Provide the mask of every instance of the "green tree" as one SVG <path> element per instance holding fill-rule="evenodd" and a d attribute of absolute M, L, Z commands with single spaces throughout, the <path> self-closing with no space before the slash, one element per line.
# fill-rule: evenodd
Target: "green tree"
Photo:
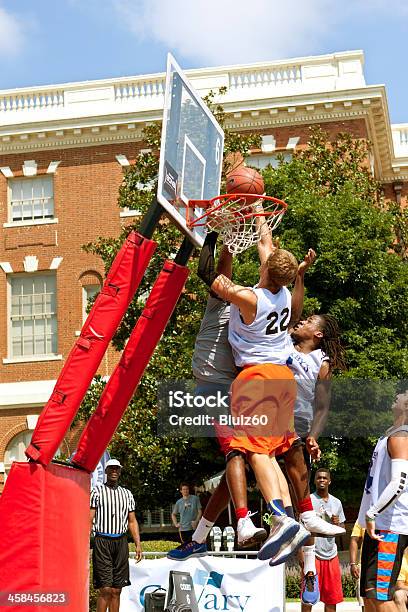
<path fill-rule="evenodd" d="M 349 134 L 339 134 L 334 142 L 329 142 L 328 135 L 318 128 L 311 131 L 308 148 L 294 155 L 290 162 L 280 164 L 278 168 L 269 167 L 263 172 L 267 193 L 283 199 L 289 204 L 288 212 L 279 230 L 282 244 L 301 258 L 309 246 L 316 250 L 318 259 L 306 278 L 305 314 L 320 312 L 333 314 L 340 324 L 348 369 L 342 376 L 352 379 L 348 388 L 344 382 L 336 382 L 340 399 L 333 408 L 327 431 L 333 434 L 322 441 L 323 456 L 322 461 L 334 471 L 335 489 L 346 503 L 355 505 L 359 503 L 368 464 L 376 437 L 372 433 L 385 430 L 392 420 L 390 408 L 393 384 L 377 383 L 381 379 L 408 379 L 408 327 L 407 323 L 408 289 L 408 268 L 406 260 L 407 215 L 397 207 L 381 199 L 379 187 L 368 169 L 368 146 L 366 142 L 353 140 Z"/>

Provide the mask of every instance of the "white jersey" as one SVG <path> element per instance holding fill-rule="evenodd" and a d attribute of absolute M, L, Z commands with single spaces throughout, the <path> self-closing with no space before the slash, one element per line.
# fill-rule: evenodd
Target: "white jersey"
<path fill-rule="evenodd" d="M 373 453 L 370 463 L 366 482 L 359 512 L 358 523 L 363 526 L 365 525 L 365 517 L 368 510 L 372 504 L 376 503 L 384 490 L 388 485 L 391 479 L 391 460 L 388 450 L 387 445 L 389 437 L 400 431 L 408 432 L 408 424 L 397 428 L 392 428 L 385 433 L 387 434 L 379 439 Z M 385 530 L 404 535 L 408 535 L 408 488 L 407 486 L 395 503 L 376 516 L 375 523 L 377 529 Z"/>
<path fill-rule="evenodd" d="M 297 397 L 294 410 L 295 420 L 295 429 L 298 434 L 302 436 L 307 435 L 310 430 L 314 415 L 314 401 L 316 384 L 321 367 L 323 363 L 329 361 L 328 357 L 321 349 L 317 349 L 308 353 L 299 352 L 294 347 L 289 358 L 287 364 L 293 373 L 297 384 Z"/>
<path fill-rule="evenodd" d="M 294 346 L 287 332 L 291 316 L 291 295 L 286 287 L 282 287 L 276 294 L 264 288 L 254 288 L 253 290 L 257 297 L 257 310 L 255 320 L 247 326 L 242 320 L 239 309 L 236 305 L 231 304 L 229 330 L 228 339 L 231 345 L 236 365 L 240 367 L 247 365 L 256 365 L 264 363 L 271 363 L 279 365 L 285 365 Z"/>

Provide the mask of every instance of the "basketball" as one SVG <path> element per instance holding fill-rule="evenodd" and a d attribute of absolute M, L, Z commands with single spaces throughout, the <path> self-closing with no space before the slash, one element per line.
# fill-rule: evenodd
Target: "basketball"
<path fill-rule="evenodd" d="M 264 182 L 262 176 L 254 169 L 242 165 L 237 168 L 227 175 L 226 189 L 228 193 L 241 193 L 262 195 L 264 192 Z"/>

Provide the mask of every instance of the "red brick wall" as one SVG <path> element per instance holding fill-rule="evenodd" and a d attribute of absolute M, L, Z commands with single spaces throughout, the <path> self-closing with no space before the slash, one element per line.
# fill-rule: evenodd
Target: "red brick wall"
<path fill-rule="evenodd" d="M 258 130 L 250 130 L 254 133 L 265 135 L 272 134 L 276 141 L 276 149 L 286 149 L 289 138 L 296 137 L 300 138 L 295 148 L 305 148 L 310 137 L 310 129 L 314 124 L 294 124 L 288 126 L 263 128 Z M 367 139 L 368 135 L 366 123 L 364 119 L 353 119 L 333 122 L 326 122 L 319 124 L 323 131 L 327 132 L 330 139 L 334 139 L 339 132 L 345 132 L 350 134 L 357 139 Z"/>
<path fill-rule="evenodd" d="M 82 286 L 88 282 L 90 273 L 102 277 L 104 273 L 102 260 L 81 250 L 81 246 L 100 236 L 118 236 L 121 224 L 117 203 L 118 189 L 122 180 L 122 168 L 114 157 L 118 154 L 125 154 L 129 160 L 134 160 L 137 150 L 137 144 L 120 144 L 85 148 L 38 152 L 20 155 L 9 155 L 0 157 L 0 164 L 11 168 L 15 177 L 22 176 L 22 165 L 26 159 L 35 159 L 38 166 L 37 175 L 45 173 L 51 161 L 62 160 L 54 176 L 54 196 L 56 224 L 2 228 L 2 238 L 0 242 L 0 261 L 10 263 L 14 272 L 24 272 L 23 261 L 26 255 L 36 255 L 39 261 L 38 271 L 48 271 L 53 257 L 64 257 L 56 273 L 57 284 L 58 352 L 65 359 L 75 339 L 75 331 L 80 330 L 82 323 Z M 61 361 L 35 362 L 16 364 L 3 364 L 1 360 L 7 356 L 6 275 L 0 269 L 0 301 L 2 312 L 0 320 L 0 382 L 49 379 L 56 378 L 63 364 Z M 0 173 L 0 224 L 7 222 L 7 179 Z M 118 356 L 109 350 L 99 372 L 104 375 L 109 373 L 116 362 Z"/>

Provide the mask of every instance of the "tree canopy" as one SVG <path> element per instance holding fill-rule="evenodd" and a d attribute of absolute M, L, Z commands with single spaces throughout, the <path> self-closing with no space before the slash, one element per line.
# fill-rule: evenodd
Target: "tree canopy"
<path fill-rule="evenodd" d="M 406 216 L 396 207 L 384 202 L 368 165 L 368 144 L 340 133 L 332 143 L 319 127 L 311 131 L 308 147 L 285 162 L 282 158 L 277 167 L 268 166 L 263 171 L 266 193 L 285 200 L 290 205 L 278 232 L 281 244 L 301 260 L 310 246 L 317 251 L 318 259 L 306 278 L 305 315 L 315 312 L 331 313 L 339 320 L 349 370 L 341 376 L 367 379 L 408 378 L 408 325 L 406 316 L 408 301 L 408 270 L 401 241 L 407 235 Z M 157 381 L 191 378 L 191 360 L 195 339 L 204 310 L 208 292 L 196 275 L 197 257 L 193 257 L 189 265 L 191 272 L 183 295 L 112 442 L 110 451 L 125 464 L 124 477 L 136 495 L 139 508 L 149 508 L 172 500 L 179 480 L 189 480 L 196 484 L 221 469 L 224 464 L 212 439 L 160 438 L 156 436 Z M 335 471 L 337 490 L 349 503 L 358 503 L 374 438 L 363 431 L 360 437 L 341 436 L 338 431 L 323 442 L 324 453 L 323 462 Z M 145 131 L 146 146 L 152 151 L 139 155 L 135 164 L 126 170 L 119 194 L 119 206 L 139 210 L 143 216 L 151 203 L 157 187 L 158 151 L 160 144 L 160 125 L 151 125 Z M 176 252 L 182 240 L 181 233 L 166 221 L 154 232 L 158 247 L 139 289 L 114 339 L 115 348 L 122 349 L 142 309 L 147 295 L 165 259 Z M 253 134 L 239 134 L 226 130 L 224 178 L 231 165 L 230 153 L 241 152 L 251 166 L 250 149 L 260 147 L 260 137 Z M 256 248 L 251 248 L 234 260 L 234 280 L 249 286 L 257 281 L 259 265 Z M 107 270 L 126 234 L 139 226 L 138 220 L 134 225 L 127 225 L 119 238 L 99 239 L 85 248 L 101 256 Z M 95 406 L 102 381 L 92 387 L 83 404 L 81 415 L 86 418 Z M 226 124 L 222 106 L 215 106 L 212 94 L 208 99 L 221 123 Z M 351 407 L 349 416 L 342 416 L 350 424 L 354 414 Z"/>

